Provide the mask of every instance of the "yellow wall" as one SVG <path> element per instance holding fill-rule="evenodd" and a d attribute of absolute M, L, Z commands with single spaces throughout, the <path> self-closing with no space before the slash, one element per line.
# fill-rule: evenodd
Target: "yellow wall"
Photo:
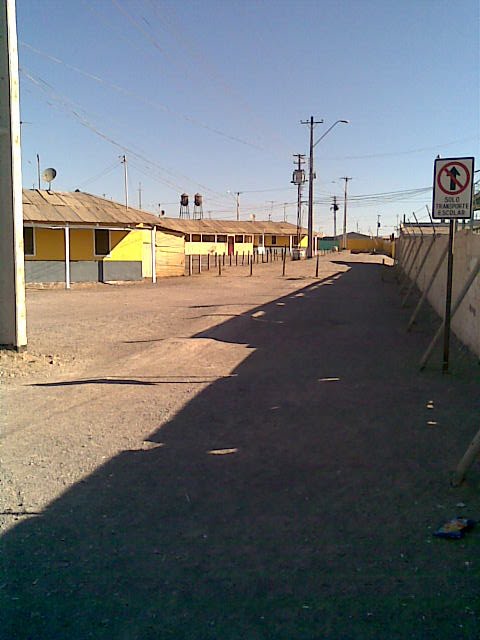
<path fill-rule="evenodd" d="M 53 230 L 55 229 L 33 228 L 34 238 L 35 256 L 26 256 L 25 260 L 40 260 L 44 261 L 53 260 L 64 260 L 64 233 L 63 229 Z"/>
<path fill-rule="evenodd" d="M 213 255 L 216 253 L 220 255 L 224 254 L 228 254 L 228 242 L 185 242 L 185 255 L 205 255 L 209 254 Z M 234 243 L 234 255 L 237 251 L 239 255 L 253 253 L 253 243 L 247 243 Z"/>
<path fill-rule="evenodd" d="M 371 252 L 384 253 L 391 256 L 392 246 L 391 240 L 385 240 L 381 238 L 347 238 L 347 249 L 353 252 Z"/>
<path fill-rule="evenodd" d="M 157 277 L 185 276 L 185 242 L 183 234 L 167 233 L 157 229 L 156 238 L 156 273 Z"/>
<path fill-rule="evenodd" d="M 144 235 L 150 239 L 150 232 L 146 230 L 130 231 L 110 231 L 111 250 L 109 255 L 104 257 L 94 256 L 94 229 L 70 229 L 70 261 L 86 261 L 95 260 L 116 261 L 142 261 L 142 248 Z M 35 256 L 26 256 L 26 260 L 61 261 L 65 259 L 64 229 L 50 229 L 36 226 L 34 233 Z"/>

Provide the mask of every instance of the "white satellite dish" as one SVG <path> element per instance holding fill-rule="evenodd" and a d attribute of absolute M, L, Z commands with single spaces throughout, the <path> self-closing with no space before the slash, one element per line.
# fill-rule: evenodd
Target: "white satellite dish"
<path fill-rule="evenodd" d="M 48 182 L 49 184 L 48 190 L 50 191 L 51 187 L 51 183 L 55 178 L 57 174 L 56 170 L 53 168 L 48 168 L 44 170 L 42 174 L 42 178 L 44 182 Z"/>

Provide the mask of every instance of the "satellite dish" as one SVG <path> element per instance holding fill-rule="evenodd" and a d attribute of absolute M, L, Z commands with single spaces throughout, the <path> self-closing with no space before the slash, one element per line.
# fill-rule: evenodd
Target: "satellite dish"
<path fill-rule="evenodd" d="M 42 174 L 42 178 L 44 182 L 48 182 L 49 184 L 48 190 L 50 191 L 51 185 L 51 183 L 55 178 L 57 174 L 56 170 L 53 168 L 48 168 L 44 170 Z"/>

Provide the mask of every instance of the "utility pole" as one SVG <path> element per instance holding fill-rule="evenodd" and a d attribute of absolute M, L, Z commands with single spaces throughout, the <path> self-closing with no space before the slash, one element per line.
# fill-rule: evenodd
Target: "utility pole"
<path fill-rule="evenodd" d="M 378 240 L 379 234 L 379 229 L 381 225 L 380 222 L 381 214 L 377 214 L 377 227 L 376 236 Z"/>
<path fill-rule="evenodd" d="M 294 158 L 297 159 L 296 163 L 297 167 L 293 173 L 292 183 L 297 185 L 297 249 L 300 245 L 302 224 L 302 191 L 305 180 L 305 172 L 302 166 L 305 162 L 305 155 L 301 154 L 294 154 Z"/>
<path fill-rule="evenodd" d="M 40 169 L 40 157 L 38 153 L 36 154 L 37 164 L 37 168 L 38 186 L 39 191 L 41 188 Z"/>
<path fill-rule="evenodd" d="M 345 180 L 344 193 L 344 211 L 343 228 L 343 232 L 342 249 L 347 250 L 347 193 L 348 181 L 352 179 L 351 177 L 343 177 L 339 179 Z"/>
<path fill-rule="evenodd" d="M 0 237 L 0 345 L 19 351 L 23 350 L 27 344 L 23 231 L 23 211 L 21 162 L 19 88 L 17 33 L 14 0 L 6 0 L 0 4 L 0 189 L 0 226 L 2 230 Z"/>
<path fill-rule="evenodd" d="M 141 211 L 142 207 L 142 187 L 141 182 L 139 182 L 138 195 L 138 207 Z"/>
<path fill-rule="evenodd" d="M 333 195 L 333 204 L 331 208 L 332 211 L 333 209 L 333 213 L 334 219 L 333 217 L 334 223 L 334 238 L 336 238 L 337 234 L 337 212 L 339 208 L 337 202 L 337 197 Z"/>
<path fill-rule="evenodd" d="M 319 121 L 315 121 L 312 115 L 308 121 L 301 121 L 301 124 L 307 124 L 310 128 L 310 139 L 309 162 L 309 189 L 308 212 L 308 237 L 307 258 L 313 258 L 313 200 L 314 194 L 313 181 L 315 177 L 313 166 L 313 158 L 314 140 L 313 133 L 315 125 L 323 123 L 323 118 Z"/>
<path fill-rule="evenodd" d="M 125 199 L 125 206 L 127 210 L 128 208 L 128 183 L 127 162 L 127 158 L 125 154 L 122 156 L 120 156 L 121 160 L 121 162 L 124 166 L 124 179 Z"/>
<path fill-rule="evenodd" d="M 241 193 L 242 192 L 236 192 L 236 220 L 239 221 L 240 219 L 240 208 L 239 197 Z"/>

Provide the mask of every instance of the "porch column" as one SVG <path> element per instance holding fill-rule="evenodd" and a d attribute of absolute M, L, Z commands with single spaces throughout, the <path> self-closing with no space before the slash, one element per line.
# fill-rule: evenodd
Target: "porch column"
<path fill-rule="evenodd" d="M 157 280 L 156 275 L 156 226 L 151 231 L 151 254 L 152 276 L 152 283 L 156 283 Z"/>
<path fill-rule="evenodd" d="M 70 240 L 69 227 L 65 226 L 64 230 L 65 246 L 65 289 L 71 289 L 70 268 Z"/>
<path fill-rule="evenodd" d="M 293 242 L 293 238 L 291 234 L 289 237 L 289 245 L 290 255 L 292 252 Z"/>

